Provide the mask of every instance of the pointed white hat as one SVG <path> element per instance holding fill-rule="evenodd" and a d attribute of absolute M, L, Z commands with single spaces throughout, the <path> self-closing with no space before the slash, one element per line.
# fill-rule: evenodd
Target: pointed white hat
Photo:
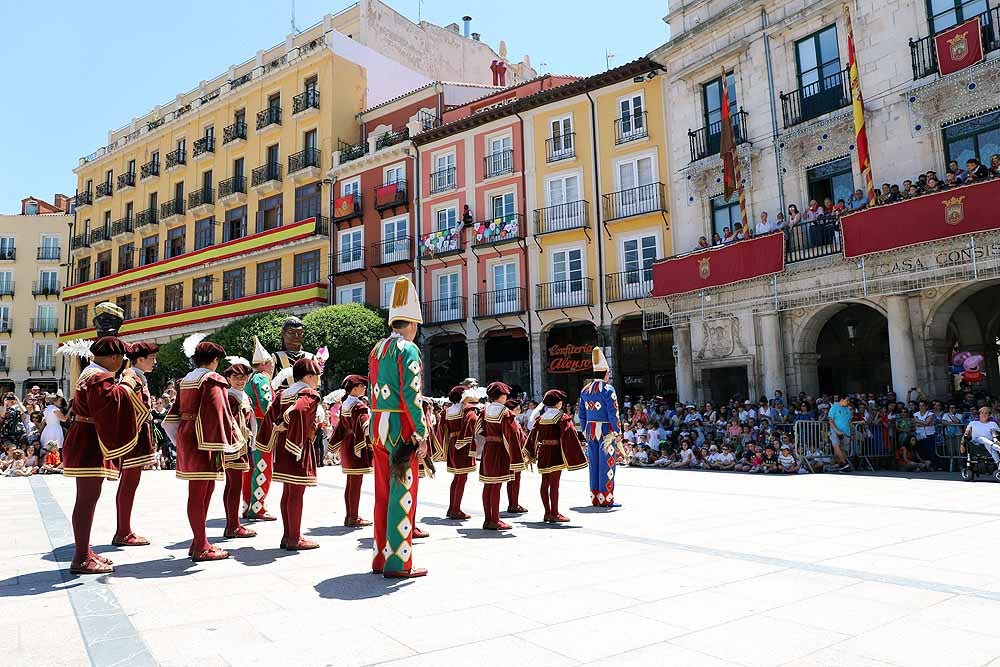
<path fill-rule="evenodd" d="M 422 314 L 420 300 L 414 285 L 406 276 L 397 279 L 393 290 L 388 319 L 389 323 L 400 320 L 422 324 Z"/>
<path fill-rule="evenodd" d="M 271 359 L 271 355 L 267 351 L 260 342 L 256 334 L 253 338 L 254 342 L 254 348 L 252 360 L 253 364 L 263 363 Z"/>
<path fill-rule="evenodd" d="M 593 370 L 596 372 L 609 371 L 610 369 L 608 362 L 601 348 L 597 346 L 594 346 L 592 352 L 592 358 Z"/>

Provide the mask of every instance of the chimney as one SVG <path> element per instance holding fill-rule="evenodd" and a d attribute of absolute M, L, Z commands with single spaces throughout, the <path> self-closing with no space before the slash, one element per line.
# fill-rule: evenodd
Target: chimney
<path fill-rule="evenodd" d="M 470 37 L 471 23 L 472 17 L 467 15 L 462 17 L 464 29 L 463 30 L 464 37 L 468 38 Z"/>
<path fill-rule="evenodd" d="M 68 212 L 70 207 L 70 203 L 69 199 L 66 195 L 58 193 L 54 195 L 54 204 L 56 208 L 64 212 Z"/>
<path fill-rule="evenodd" d="M 476 32 L 472 32 L 474 33 L 471 33 L 471 38 L 475 41 L 480 41 L 480 33 Z"/>

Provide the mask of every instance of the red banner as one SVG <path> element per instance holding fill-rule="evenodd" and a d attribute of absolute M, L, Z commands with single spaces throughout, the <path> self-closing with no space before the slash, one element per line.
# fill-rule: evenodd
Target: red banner
<path fill-rule="evenodd" d="M 393 183 L 381 186 L 380 186 L 375 189 L 375 195 L 376 205 L 379 206 L 391 204 L 397 200 L 399 191 L 401 190 L 401 185 L 397 183 Z"/>
<path fill-rule="evenodd" d="M 334 218 L 340 218 L 348 216 L 355 212 L 355 194 L 351 193 L 334 199 Z"/>
<path fill-rule="evenodd" d="M 1000 218 L 997 214 L 997 203 L 1000 199 L 1000 178 L 951 189 L 888 205 L 866 209 L 841 217 L 844 256 L 850 258 L 958 236 L 1000 228 Z"/>
<path fill-rule="evenodd" d="M 937 56 L 939 71 L 942 76 L 950 74 L 975 64 L 983 60 L 984 56 L 981 34 L 980 19 L 976 17 L 968 20 L 959 25 L 935 35 L 934 39 Z"/>
<path fill-rule="evenodd" d="M 655 297 L 669 296 L 733 283 L 778 273 L 784 269 L 785 253 L 785 234 L 773 233 L 656 262 L 652 265 L 653 288 L 651 294 Z"/>

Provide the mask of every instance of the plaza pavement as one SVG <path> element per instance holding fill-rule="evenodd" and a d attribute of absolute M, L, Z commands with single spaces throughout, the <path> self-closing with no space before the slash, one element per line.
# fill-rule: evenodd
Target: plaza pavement
<path fill-rule="evenodd" d="M 923 665 L 946 666 L 1000 664 L 1000 585 L 996 576 L 1000 539 L 1000 486 L 991 482 L 964 483 L 953 477 L 835 475 L 761 476 L 705 472 L 620 469 L 618 494 L 625 507 L 609 513 L 588 508 L 586 472 L 563 475 L 562 508 L 573 523 L 554 529 L 539 523 L 538 475 L 528 472 L 522 483 L 522 503 L 533 510 L 502 535 L 481 532 L 480 484 L 470 481 L 464 507 L 474 518 L 463 525 L 443 519 L 450 476 L 422 481 L 417 522 L 432 533 L 415 547 L 415 563 L 431 570 L 426 579 L 396 583 L 370 574 L 371 529 L 343 529 L 343 477 L 337 468 L 323 468 L 319 486 L 306 492 L 304 527 L 322 548 L 297 554 L 277 550 L 281 522 L 256 524 L 257 539 L 222 541 L 221 482 L 210 511 L 210 537 L 231 549 L 235 558 L 219 563 L 192 564 L 186 557 L 185 485 L 168 472 L 144 472 L 135 509 L 134 528 L 154 542 L 146 548 L 120 549 L 106 546 L 114 527 L 114 483 L 106 483 L 93 534 L 97 550 L 113 558 L 118 572 L 103 578 L 76 578 L 61 571 L 71 554 L 69 524 L 74 492 L 72 480 L 56 477 L 0 480 L 3 528 L 0 532 L 0 611 L 5 665 L 261 665 L 277 666 L 390 664 L 394 666 L 557 667 L 568 665 Z M 366 478 L 362 514 L 371 517 L 372 478 Z M 282 486 L 275 484 L 273 509 Z"/>

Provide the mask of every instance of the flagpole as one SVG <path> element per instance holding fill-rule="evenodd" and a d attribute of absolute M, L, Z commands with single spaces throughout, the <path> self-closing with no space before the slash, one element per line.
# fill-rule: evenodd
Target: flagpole
<path fill-rule="evenodd" d="M 750 236 L 751 232 L 749 228 L 745 197 L 738 150 L 733 126 L 728 89 L 727 73 L 723 65 L 720 82 L 721 119 L 720 126 L 720 152 L 723 162 L 724 197 L 727 201 L 731 198 L 734 188 L 738 196 L 741 215 L 741 224 L 745 235 Z"/>
<path fill-rule="evenodd" d="M 856 145 L 860 168 L 865 181 L 870 206 L 875 203 L 875 192 L 865 122 L 865 109 L 860 84 L 859 68 L 857 62 L 850 9 L 848 4 L 843 5 L 846 21 L 847 31 L 849 66 L 849 75 L 856 140 Z"/>

